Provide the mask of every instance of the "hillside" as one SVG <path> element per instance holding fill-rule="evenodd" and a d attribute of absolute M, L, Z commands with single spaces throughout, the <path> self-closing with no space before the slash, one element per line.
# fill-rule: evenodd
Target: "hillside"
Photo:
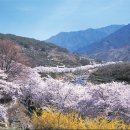
<path fill-rule="evenodd" d="M 112 82 L 116 81 L 121 82 L 125 82 L 130 84 L 130 63 L 120 63 L 118 64 L 113 64 L 100 67 L 95 71 L 91 73 L 89 77 L 88 76 L 88 80 L 92 82 L 92 83 L 99 84 Z"/>
<path fill-rule="evenodd" d="M 127 47 L 117 48 L 119 49 L 114 49 L 104 52 L 96 54 L 96 58 L 99 59 L 106 61 L 106 60 L 109 61 L 130 61 L 130 46 L 125 46 Z"/>
<path fill-rule="evenodd" d="M 125 26 L 113 33 L 99 42 L 96 42 L 92 44 L 85 48 L 84 49 L 84 53 L 81 54 L 86 54 L 93 55 L 99 58 L 100 59 L 110 61 L 116 61 L 120 60 L 125 61 L 130 61 L 130 55 L 129 57 L 130 51 L 129 52 L 130 45 L 130 24 L 129 24 Z"/>
<path fill-rule="evenodd" d="M 111 25 L 109 26 L 96 29 L 94 29 L 90 28 L 82 31 L 68 32 L 62 32 L 46 40 L 60 46 L 66 48 L 71 51 L 74 52 L 74 51 L 79 52 L 85 47 L 89 45 L 94 42 L 99 41 L 109 35 L 122 27 L 124 25 Z"/>
<path fill-rule="evenodd" d="M 31 67 L 40 66 L 51 66 L 64 65 L 70 67 L 74 66 L 78 66 L 82 65 L 89 64 L 89 62 L 88 58 L 82 58 L 80 57 L 69 53 L 67 49 L 63 48 L 60 47 L 51 43 L 46 42 L 37 40 L 35 39 L 23 37 L 10 34 L 0 34 L 0 39 L 8 39 L 13 41 L 23 47 L 23 52 L 27 57 L 27 58 Z"/>

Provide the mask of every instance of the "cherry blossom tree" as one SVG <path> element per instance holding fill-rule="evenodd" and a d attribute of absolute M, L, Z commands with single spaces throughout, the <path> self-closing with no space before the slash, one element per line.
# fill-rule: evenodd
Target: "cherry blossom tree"
<path fill-rule="evenodd" d="M 21 65 L 17 63 L 26 64 L 27 62 L 27 58 L 25 58 L 21 52 L 22 52 L 22 50 L 20 46 L 15 44 L 15 43 L 9 40 L 0 40 L 0 68 L 2 71 L 3 69 L 5 73 L 7 73 L 13 77 L 17 75 L 21 72 Z"/>

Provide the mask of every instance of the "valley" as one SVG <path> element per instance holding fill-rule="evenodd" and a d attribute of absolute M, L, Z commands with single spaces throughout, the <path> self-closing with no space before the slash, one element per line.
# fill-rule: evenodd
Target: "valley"
<path fill-rule="evenodd" d="M 129 104 L 130 95 L 129 97 L 130 87 L 130 66 L 129 59 L 126 58 L 125 63 L 122 58 L 116 59 L 114 53 L 117 48 L 116 54 L 120 57 L 118 54 L 118 47 L 114 49 L 99 53 L 97 57 L 95 54 L 91 56 L 81 55 L 70 52 L 66 49 L 51 43 L 46 42 L 30 38 L 18 36 L 10 34 L 0 34 L 0 77 L 0 89 L 1 87 L 0 96 L 0 129 L 4 128 L 15 129 L 42 129 L 42 124 L 38 124 L 41 122 L 45 123 L 49 121 L 50 123 L 45 127 L 49 129 L 52 128 L 57 129 L 57 123 L 59 128 L 63 127 L 57 122 L 62 122 L 61 120 L 63 117 L 63 122 L 66 120 L 71 123 L 69 116 L 72 117 L 77 117 L 72 120 L 75 120 L 74 128 L 80 126 L 81 124 L 80 128 L 85 128 L 86 130 L 89 125 L 88 122 L 92 123 L 95 119 L 100 124 L 100 119 L 107 124 L 104 128 L 108 125 L 108 119 L 112 123 L 114 120 L 116 125 L 113 127 L 117 129 L 118 124 L 118 120 L 115 118 L 119 117 L 119 122 L 122 121 L 124 126 L 128 128 L 130 127 L 126 125 L 130 123 L 130 108 Z M 58 120 L 54 123 L 54 127 L 50 124 L 53 119 L 54 114 Z M 76 121 L 80 119 L 77 114 L 81 116 L 82 123 L 77 124 Z M 120 53 L 126 55 L 125 51 L 120 47 Z M 73 125 L 66 127 L 66 125 L 62 128 L 72 128 Z M 63 115 L 61 119 L 59 119 L 59 115 Z M 94 129 L 91 125 L 88 129 Z M 109 128 L 113 126 L 114 124 L 110 124 Z M 109 56 L 110 60 L 106 61 Z M 46 115 L 45 120 L 43 113 Z M 92 50 L 93 52 L 96 50 L 92 49 Z M 88 45 L 93 46 L 94 44 Z M 108 55 L 104 56 L 105 53 Z M 102 116 L 104 113 L 105 117 Z M 101 55 L 103 57 L 100 59 Z M 127 52 L 129 53 L 129 49 Z M 128 53 L 127 56 L 129 58 Z"/>
<path fill-rule="evenodd" d="M 130 12 L 130 0 L 0 0 L 0 83 L 0 130 L 130 130 Z"/>

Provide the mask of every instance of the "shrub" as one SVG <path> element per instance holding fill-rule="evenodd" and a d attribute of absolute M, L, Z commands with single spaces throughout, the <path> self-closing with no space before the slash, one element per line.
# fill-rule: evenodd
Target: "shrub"
<path fill-rule="evenodd" d="M 88 130 L 93 129 L 105 129 L 103 130 L 110 129 L 130 129 L 130 125 L 125 123 L 125 122 L 117 118 L 113 119 L 114 120 L 109 120 L 104 116 L 105 117 L 89 118 L 83 119 L 77 114 L 73 112 L 68 114 L 60 113 L 58 111 L 50 109 L 49 111 L 43 111 L 41 115 L 39 116 L 38 117 L 37 111 L 33 114 L 32 118 L 32 122 L 34 127 L 36 130 L 40 129 L 44 130 L 45 129 L 61 129 L 59 130 L 66 129 L 76 129 L 76 130 L 80 129 L 84 129 Z"/>
<path fill-rule="evenodd" d="M 130 125 L 129 124 L 125 124 L 122 120 L 120 120 L 117 118 L 114 119 L 110 121 L 108 121 L 106 117 L 99 117 L 92 119 L 88 118 L 85 120 L 87 129 L 105 129 L 103 130 L 110 129 L 126 129 L 124 130 L 129 129 L 130 129 Z"/>
<path fill-rule="evenodd" d="M 68 114 L 64 114 L 59 112 L 55 110 L 50 109 L 49 113 L 48 111 L 43 111 L 41 115 L 42 116 L 38 116 L 36 112 L 33 114 L 32 119 L 33 125 L 35 129 L 86 129 L 85 123 L 83 119 L 79 116 L 78 115 L 78 114 L 71 112 L 73 113 Z"/>
<path fill-rule="evenodd" d="M 130 63 L 123 63 L 119 64 L 109 65 L 98 68 L 99 69 L 90 74 L 89 78 L 87 79 L 93 83 L 97 84 L 102 83 L 106 83 L 114 81 L 125 82 L 130 83 Z"/>

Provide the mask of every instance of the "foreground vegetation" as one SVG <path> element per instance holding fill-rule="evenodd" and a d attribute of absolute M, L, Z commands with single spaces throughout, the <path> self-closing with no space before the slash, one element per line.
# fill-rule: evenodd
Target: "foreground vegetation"
<path fill-rule="evenodd" d="M 98 84 L 101 83 L 106 83 L 114 81 L 125 82 L 130 83 L 130 63 L 119 63 L 121 64 L 116 64 L 104 66 L 99 68 L 99 69 L 95 71 L 89 76 L 89 80 L 93 83 L 97 84 L 98 82 Z"/>
<path fill-rule="evenodd" d="M 102 66 L 104 68 L 101 74 L 104 75 L 105 72 L 107 78 L 114 78 L 114 80 L 123 81 L 122 76 L 128 83 L 129 79 L 129 64 L 124 64 L 105 66 L 111 63 L 104 64 L 84 66 L 74 68 L 58 67 L 40 67 L 32 68 L 25 66 L 28 62 L 22 52 L 23 50 L 21 46 L 17 45 L 13 42 L 8 40 L 0 40 L 0 120 L 1 124 L 0 127 L 8 128 L 27 129 L 92 129 L 129 129 L 129 124 L 123 123 L 126 122 L 130 123 L 130 115 L 129 117 L 130 109 L 130 87 L 128 84 L 115 82 L 104 84 L 97 85 L 89 84 L 81 85 L 83 84 L 74 84 L 67 81 L 72 77 L 77 83 L 77 79 L 86 80 L 87 82 L 87 76 L 94 71 L 98 68 Z M 78 113 L 70 112 L 70 108 L 72 110 L 76 110 L 85 118 L 82 118 Z M 49 109 L 50 106 L 56 106 L 58 110 Z M 101 116 L 102 114 L 106 114 L 106 118 Z M 116 118 L 118 115 L 123 121 Z M 66 80 L 58 80 L 64 77 Z M 42 109 L 40 108 L 46 108 L 46 111 Z M 38 107 L 40 111 L 36 109 Z M 102 76 L 103 79 L 105 76 Z"/>
<path fill-rule="evenodd" d="M 74 112 L 67 114 L 60 112 L 59 112 L 56 110 L 49 109 L 51 110 L 47 111 L 44 111 L 40 114 L 36 112 L 34 113 L 32 117 L 32 121 L 33 125 L 36 130 L 41 129 L 77 129 L 75 130 L 82 129 L 130 129 L 130 125 L 128 124 L 126 124 L 121 120 L 117 118 L 116 118 L 112 120 L 107 120 L 107 118 L 105 117 L 99 117 L 92 119 L 88 118 L 84 119 L 80 116 Z"/>

